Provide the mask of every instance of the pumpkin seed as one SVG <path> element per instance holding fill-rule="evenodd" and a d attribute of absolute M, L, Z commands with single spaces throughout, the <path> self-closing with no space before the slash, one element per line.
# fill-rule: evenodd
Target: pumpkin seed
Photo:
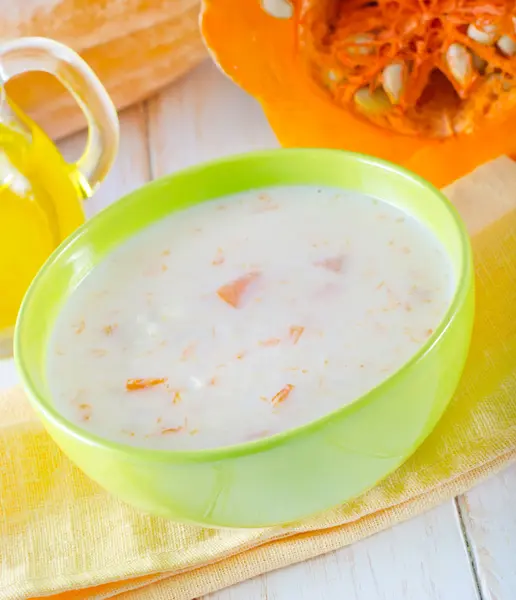
<path fill-rule="evenodd" d="M 403 63 L 393 63 L 384 68 L 382 75 L 382 81 L 384 90 L 392 104 L 398 104 L 405 86 L 405 81 L 407 73 L 407 66 Z"/>
<path fill-rule="evenodd" d="M 264 11 L 270 15 L 276 18 L 285 19 L 290 19 L 293 15 L 293 7 L 291 3 L 287 0 L 261 0 L 261 4 Z"/>
<path fill-rule="evenodd" d="M 350 55 L 371 55 L 375 53 L 375 48 L 369 45 L 364 44 L 370 44 L 374 39 L 373 35 L 367 34 L 358 34 L 350 37 L 347 41 L 355 45 L 346 47 L 346 52 Z M 363 47 L 359 47 L 360 45 L 364 45 Z"/>
<path fill-rule="evenodd" d="M 334 69 L 330 69 L 327 73 L 327 77 L 330 82 L 336 82 L 342 79 L 342 74 L 338 71 Z"/>
<path fill-rule="evenodd" d="M 354 95 L 354 101 L 357 108 L 362 112 L 370 114 L 376 114 L 384 112 L 391 108 L 391 104 L 387 95 L 382 88 L 376 88 L 372 93 L 367 86 L 358 90 Z"/>
<path fill-rule="evenodd" d="M 481 44 L 488 45 L 492 45 L 496 41 L 497 35 L 497 27 L 492 24 L 483 25 L 482 29 L 473 24 L 468 25 L 467 33 L 468 37 Z"/>
<path fill-rule="evenodd" d="M 514 83 L 512 79 L 507 78 L 500 73 L 492 73 L 487 80 L 488 84 L 494 89 L 501 87 L 504 92 L 512 91 Z"/>
<path fill-rule="evenodd" d="M 497 46 L 502 53 L 507 56 L 513 56 L 516 52 L 516 43 L 511 37 L 507 35 L 502 35 L 496 43 Z"/>
<path fill-rule="evenodd" d="M 473 75 L 472 55 L 462 44 L 456 43 L 452 43 L 448 48 L 446 52 L 446 61 L 451 74 L 457 82 L 464 86 L 470 82 Z"/>
<path fill-rule="evenodd" d="M 329 69 L 326 73 L 326 84 L 330 87 L 334 87 L 339 84 L 343 82 L 346 78 L 344 74 L 341 70 L 333 68 L 334 69 Z"/>

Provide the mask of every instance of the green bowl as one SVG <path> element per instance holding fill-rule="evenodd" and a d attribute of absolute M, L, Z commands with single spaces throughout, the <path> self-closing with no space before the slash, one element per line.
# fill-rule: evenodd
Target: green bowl
<path fill-rule="evenodd" d="M 468 351 L 474 314 L 474 298 L 472 256 L 467 231 L 454 208 L 437 189 L 412 173 L 375 158 L 340 151 L 307 149 L 279 149 L 226 158 L 172 174 L 138 189 L 91 219 L 62 244 L 45 264 L 31 286 L 22 305 L 15 332 L 15 361 L 27 394 L 51 436 L 76 465 L 107 490 L 141 510 L 175 520 L 222 527 L 259 527 L 292 522 L 346 501 L 366 491 L 402 464 L 431 432 L 447 406 L 458 383 Z M 46 355 L 53 324 L 65 300 L 103 257 L 124 240 L 172 212 L 200 202 L 252 188 L 285 184 L 307 184 L 332 186 L 366 193 L 388 202 L 415 216 L 438 236 L 452 261 L 457 287 L 446 316 L 422 348 L 396 373 L 353 403 L 308 424 L 265 439 L 234 446 L 198 451 L 163 451 L 137 448 L 98 438 L 65 419 L 54 406 L 46 382 Z"/>

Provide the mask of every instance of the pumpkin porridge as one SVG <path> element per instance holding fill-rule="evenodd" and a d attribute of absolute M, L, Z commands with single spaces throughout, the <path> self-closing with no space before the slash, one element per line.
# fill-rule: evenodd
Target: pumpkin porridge
<path fill-rule="evenodd" d="M 174 213 L 123 243 L 89 274 L 68 299 L 55 324 L 48 356 L 48 378 L 55 405 L 67 419 L 102 437 L 137 446 L 159 449 L 202 449 L 236 444 L 268 436 L 312 421 L 357 399 L 399 369 L 426 341 L 445 315 L 455 288 L 452 267 L 439 241 L 421 223 L 393 206 L 355 192 L 309 186 L 286 186 L 250 191 L 204 203 Z"/>

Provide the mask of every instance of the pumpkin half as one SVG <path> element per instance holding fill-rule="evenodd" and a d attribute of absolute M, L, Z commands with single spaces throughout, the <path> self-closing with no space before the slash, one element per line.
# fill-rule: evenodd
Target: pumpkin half
<path fill-rule="evenodd" d="M 512 0 L 304 0 L 278 0 L 293 8 L 280 13 L 264 10 L 259 0 L 203 0 L 201 19 L 202 36 L 214 60 L 229 77 L 260 102 L 282 146 L 339 148 L 371 154 L 403 165 L 441 187 L 466 174 L 477 166 L 502 154 L 515 154 L 516 147 L 516 2 Z"/>

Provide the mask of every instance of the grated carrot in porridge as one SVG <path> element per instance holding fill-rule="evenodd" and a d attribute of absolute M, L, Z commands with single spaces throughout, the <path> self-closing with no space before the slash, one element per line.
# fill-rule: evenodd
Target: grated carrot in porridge
<path fill-rule="evenodd" d="M 270 339 L 258 342 L 262 346 L 269 347 L 273 347 L 279 345 L 282 341 L 278 338 L 270 338 Z"/>
<path fill-rule="evenodd" d="M 217 291 L 219 298 L 234 308 L 239 308 L 241 304 L 243 296 L 250 285 L 254 281 L 258 278 L 260 274 L 256 272 L 251 272 L 240 277 L 235 280 L 220 287 Z"/>
<path fill-rule="evenodd" d="M 290 394 L 294 389 L 295 386 L 291 384 L 287 384 L 272 398 L 271 402 L 274 407 L 284 402 L 288 398 Z"/>
<path fill-rule="evenodd" d="M 298 326 L 291 326 L 290 329 L 290 337 L 293 343 L 293 344 L 297 344 L 302 335 L 304 331 L 304 327 Z"/>
<path fill-rule="evenodd" d="M 223 264 L 225 260 L 224 253 L 222 249 L 218 247 L 215 257 L 212 262 L 212 265 L 217 266 Z"/>
<path fill-rule="evenodd" d="M 128 379 L 126 382 L 126 388 L 128 391 L 132 391 L 145 389 L 165 383 L 168 380 L 165 378 L 146 378 L 141 379 Z"/>
<path fill-rule="evenodd" d="M 342 270 L 344 262 L 344 256 L 335 256 L 337 257 L 326 258 L 322 260 L 319 260 L 314 263 L 315 265 L 326 269 L 335 273 L 340 273 Z"/>
<path fill-rule="evenodd" d="M 162 429 L 161 432 L 162 435 L 165 435 L 173 433 L 178 433 L 184 430 L 183 426 L 177 426 L 179 427 L 174 427 Z"/>
<path fill-rule="evenodd" d="M 103 327 L 103 331 L 105 334 L 106 335 L 112 335 L 116 329 L 117 328 L 117 324 L 112 324 L 114 325 L 107 325 Z"/>

